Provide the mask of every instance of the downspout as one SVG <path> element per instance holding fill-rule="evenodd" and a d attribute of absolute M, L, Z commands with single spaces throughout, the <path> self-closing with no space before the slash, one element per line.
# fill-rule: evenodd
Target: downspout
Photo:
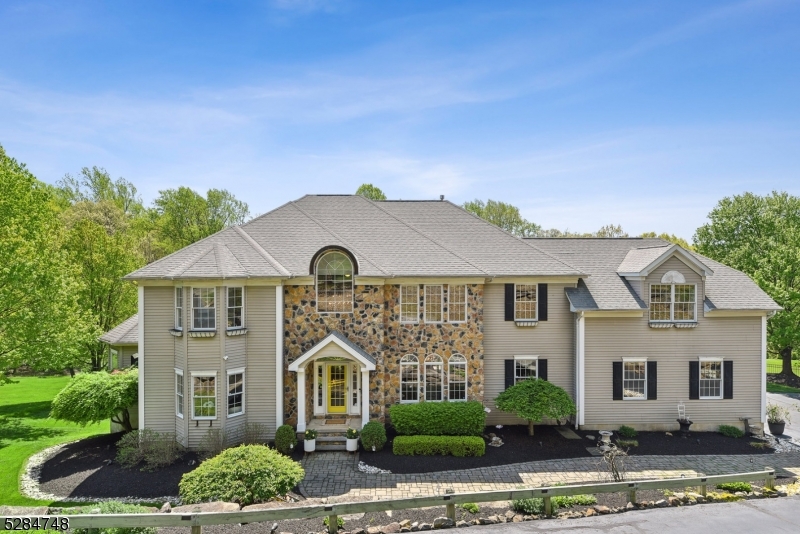
<path fill-rule="evenodd" d="M 576 393 L 577 409 L 578 413 L 576 418 L 575 425 L 576 429 L 585 424 L 585 317 L 583 312 L 578 312 L 576 320 Z"/>

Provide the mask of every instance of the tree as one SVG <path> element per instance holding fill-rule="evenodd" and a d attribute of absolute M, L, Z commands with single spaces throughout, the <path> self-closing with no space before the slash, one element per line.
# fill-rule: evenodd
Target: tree
<path fill-rule="evenodd" d="M 577 413 L 576 405 L 565 390 L 545 380 L 537 379 L 529 379 L 518 383 L 501 392 L 495 400 L 496 407 L 502 411 L 514 413 L 518 416 L 528 421 L 529 435 L 534 436 L 534 422 L 541 422 L 544 418 L 558 420 L 565 419 Z"/>
<path fill-rule="evenodd" d="M 792 370 L 793 349 L 800 343 L 800 198 L 784 193 L 775 192 L 764 197 L 749 193 L 723 198 L 709 214 L 709 222 L 698 229 L 693 239 L 699 253 L 746 273 L 784 309 L 768 321 L 768 352 L 780 355 L 783 361 L 781 377 L 791 385 L 800 386 L 800 379 Z"/>
<path fill-rule="evenodd" d="M 130 182 L 121 177 L 114 182 L 106 170 L 95 166 L 90 169 L 86 166 L 82 169 L 79 178 L 66 174 L 62 180 L 57 183 L 62 198 L 70 204 L 75 204 L 79 202 L 95 202 L 108 201 L 114 203 L 126 215 L 136 215 L 142 211 L 143 207 L 141 198 L 137 193 L 137 188 Z"/>
<path fill-rule="evenodd" d="M 0 379 L 9 370 L 24 364 L 36 369 L 64 369 L 78 362 L 83 344 L 100 334 L 92 326 L 91 318 L 79 307 L 78 295 L 84 286 L 60 245 L 64 234 L 57 215 L 53 190 L 40 182 L 20 163 L 7 155 L 0 145 L 0 259 Z"/>
<path fill-rule="evenodd" d="M 554 228 L 540 231 L 538 237 L 557 238 L 625 238 L 629 237 L 628 233 L 619 225 L 610 224 L 601 227 L 598 231 L 585 233 L 576 232 L 572 232 L 568 229 L 564 231 L 559 230 Z"/>
<path fill-rule="evenodd" d="M 695 250 L 693 246 L 689 244 L 686 240 L 675 235 L 666 233 L 656 234 L 656 232 L 645 232 L 640 235 L 640 237 L 645 238 L 659 238 L 666 241 L 671 243 L 676 244 L 687 250 Z"/>
<path fill-rule="evenodd" d="M 158 224 L 161 243 L 168 253 L 177 250 L 215 233 L 227 227 L 244 223 L 249 218 L 249 209 L 247 204 L 238 200 L 228 191 L 212 189 L 208 191 L 206 199 L 188 187 L 180 187 L 176 189 L 159 190 L 159 197 L 155 199 L 156 212 L 160 217 Z"/>
<path fill-rule="evenodd" d="M 386 200 L 387 198 L 381 189 L 374 185 L 365 183 L 363 184 L 357 189 L 356 194 L 372 200 Z"/>
<path fill-rule="evenodd" d="M 132 431 L 129 407 L 138 401 L 138 369 L 129 370 L 110 373 L 104 371 L 78 374 L 69 384 L 56 395 L 52 402 L 50 416 L 55 419 L 69 421 L 84 426 L 88 424 L 100 422 L 108 419 L 122 426 L 126 432 Z"/>
<path fill-rule="evenodd" d="M 518 208 L 513 205 L 491 199 L 484 203 L 482 200 L 476 199 L 477 200 L 465 202 L 463 208 L 468 211 L 518 237 L 537 237 L 541 230 L 541 226 L 526 220 L 521 214 Z"/>

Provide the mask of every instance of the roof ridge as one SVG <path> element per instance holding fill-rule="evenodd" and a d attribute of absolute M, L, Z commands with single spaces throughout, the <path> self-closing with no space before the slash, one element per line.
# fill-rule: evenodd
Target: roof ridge
<path fill-rule="evenodd" d="M 214 250 L 214 242 L 208 247 L 203 249 L 195 254 L 192 258 L 186 265 L 179 269 L 174 270 L 169 272 L 169 277 L 174 279 L 176 276 L 180 276 L 184 274 L 188 269 L 192 267 L 202 258 L 206 256 L 209 252 Z"/>
<path fill-rule="evenodd" d="M 259 244 L 240 226 L 235 226 L 234 229 L 247 243 L 280 273 L 286 276 L 291 276 L 291 273 L 281 264 L 276 260 Z"/>
<path fill-rule="evenodd" d="M 364 197 L 361 198 L 373 205 L 391 217 L 395 219 L 410 229 L 416 232 L 446 251 L 479 270 L 488 276 L 492 276 L 491 273 L 484 268 L 478 265 L 450 249 L 423 231 L 416 228 L 397 216 L 384 209 L 384 208 L 378 205 L 378 203 Z"/>
<path fill-rule="evenodd" d="M 375 262 L 347 241 L 324 225 L 311 215 L 306 212 L 300 207 L 297 205 L 297 201 L 289 201 L 297 210 L 308 218 L 322 229 L 330 234 L 342 242 L 346 244 L 348 248 L 357 253 L 386 276 L 392 276 L 383 269 Z M 305 195 L 303 198 L 310 195 Z"/>

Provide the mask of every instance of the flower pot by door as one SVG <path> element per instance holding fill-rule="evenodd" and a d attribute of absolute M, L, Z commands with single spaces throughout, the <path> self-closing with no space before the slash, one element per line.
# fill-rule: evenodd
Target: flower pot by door
<path fill-rule="evenodd" d="M 349 452 L 354 452 L 358 450 L 358 438 L 352 438 L 354 439 L 347 438 L 346 441 L 346 450 Z"/>
<path fill-rule="evenodd" d="M 316 440 L 314 439 L 312 440 L 304 440 L 304 451 L 307 452 L 314 452 L 315 450 L 315 446 Z"/>
<path fill-rule="evenodd" d="M 774 435 L 783 435 L 785 428 L 785 422 L 777 423 L 768 422 L 768 426 L 771 434 Z"/>

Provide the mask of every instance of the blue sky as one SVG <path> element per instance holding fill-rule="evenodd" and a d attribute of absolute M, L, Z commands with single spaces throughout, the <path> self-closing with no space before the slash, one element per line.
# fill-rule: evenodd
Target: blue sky
<path fill-rule="evenodd" d="M 800 2 L 791 0 L 728 2 L 479 2 L 284 0 L 257 2 L 58 2 L 5 0 L 0 5 L 0 144 L 44 181 L 52 182 L 85 166 L 100 166 L 135 183 L 148 203 L 162 189 L 186 184 L 201 192 L 212 187 L 229 189 L 259 214 L 306 193 L 351 193 L 364 181 L 378 185 L 392 198 L 498 199 L 518 205 L 526 217 L 546 227 L 588 232 L 614 222 L 633 234 L 655 229 L 690 238 L 720 197 L 748 191 L 765 194 L 778 189 L 800 194 Z"/>

